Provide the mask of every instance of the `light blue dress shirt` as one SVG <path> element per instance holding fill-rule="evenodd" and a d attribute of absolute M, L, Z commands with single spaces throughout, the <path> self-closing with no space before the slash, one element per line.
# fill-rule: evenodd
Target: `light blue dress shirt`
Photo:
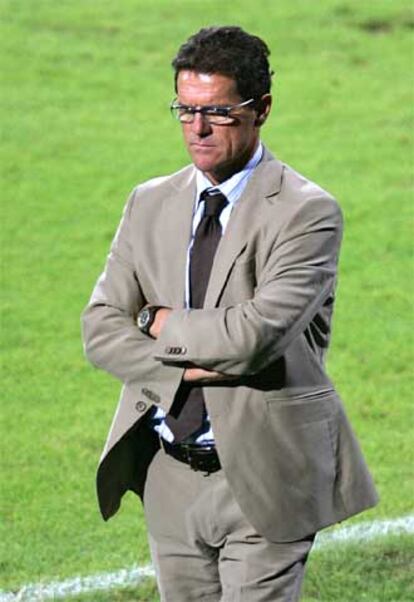
<path fill-rule="evenodd" d="M 203 216 L 205 202 L 200 200 L 201 193 L 207 189 L 217 189 L 226 196 L 228 203 L 219 216 L 222 229 L 222 234 L 224 234 L 232 212 L 244 191 L 246 186 L 256 167 L 260 161 L 263 155 L 263 147 L 260 143 L 253 156 L 242 170 L 218 185 L 213 186 L 206 176 L 199 170 L 197 170 L 196 179 L 196 197 L 193 210 L 192 233 L 187 253 L 185 297 L 185 306 L 189 308 L 189 293 L 190 289 L 189 274 L 190 255 L 194 240 L 196 230 Z M 206 416 L 204 423 L 199 431 L 186 440 L 187 442 L 205 445 L 214 443 L 214 437 L 208 416 Z M 165 422 L 165 412 L 160 408 L 158 408 L 151 420 L 154 428 L 164 439 L 171 443 L 174 439 L 173 434 Z"/>

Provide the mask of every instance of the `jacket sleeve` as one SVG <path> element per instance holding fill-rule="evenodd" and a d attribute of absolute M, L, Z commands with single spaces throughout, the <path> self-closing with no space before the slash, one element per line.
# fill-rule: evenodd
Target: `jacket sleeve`
<path fill-rule="evenodd" d="M 155 341 L 139 331 L 136 322 L 137 314 L 146 303 L 133 265 L 130 231 L 130 222 L 135 193 L 134 191 L 126 204 L 121 222 L 111 246 L 105 267 L 95 286 L 90 300 L 82 315 L 82 327 L 85 355 L 92 364 L 112 374 L 126 384 L 133 386 L 139 384 L 140 389 L 148 390 L 161 406 L 167 411 L 182 378 L 183 369 L 162 364 L 154 359 Z"/>
<path fill-rule="evenodd" d="M 168 317 L 154 350 L 154 356 L 162 363 L 177 365 L 184 361 L 191 362 L 199 366 L 232 375 L 251 375 L 261 371 L 283 354 L 293 339 L 303 331 L 333 291 L 335 284 L 338 255 L 342 232 L 342 215 L 336 202 L 329 197 L 321 197 L 303 203 L 287 222 L 275 239 L 266 264 L 258 280 L 257 287 L 253 298 L 230 307 L 195 310 L 175 310 Z"/>

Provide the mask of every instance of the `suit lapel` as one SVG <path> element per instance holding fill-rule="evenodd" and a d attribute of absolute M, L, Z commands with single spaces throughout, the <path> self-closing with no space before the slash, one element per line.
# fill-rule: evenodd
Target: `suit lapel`
<path fill-rule="evenodd" d="M 166 268 L 165 281 L 169 283 L 169 294 L 172 306 L 179 308 L 184 306 L 185 296 L 186 269 L 187 253 L 191 232 L 194 201 L 196 192 L 195 173 L 194 168 L 189 168 L 184 172 L 184 176 L 179 182 L 174 184 L 173 192 L 166 195 L 163 210 L 163 218 L 162 222 L 166 225 L 165 230 L 165 235 L 162 247 L 165 260 L 162 264 Z"/>
<path fill-rule="evenodd" d="M 263 160 L 257 167 L 232 213 L 225 232 L 218 246 L 211 273 L 204 306 L 206 308 L 211 308 L 215 306 L 225 284 L 233 264 L 246 245 L 256 223 L 261 219 L 263 210 L 267 199 L 275 195 L 280 191 L 283 166 L 280 162 L 273 158 L 271 154 L 266 151 Z"/>
<path fill-rule="evenodd" d="M 263 203 L 280 191 L 283 165 L 266 150 L 263 159 L 257 167 L 232 213 L 224 235 L 219 244 L 214 261 L 205 300 L 204 307 L 211 308 L 215 306 L 224 286 L 233 264 L 246 245 L 255 223 L 260 220 L 263 209 Z M 167 269 L 162 280 L 169 283 L 169 296 L 173 307 L 184 307 L 187 252 L 190 240 L 196 187 L 195 170 L 192 166 L 184 169 L 172 186 L 171 190 L 165 194 L 162 223 L 166 225 L 162 245 L 164 261 L 159 262 Z"/>

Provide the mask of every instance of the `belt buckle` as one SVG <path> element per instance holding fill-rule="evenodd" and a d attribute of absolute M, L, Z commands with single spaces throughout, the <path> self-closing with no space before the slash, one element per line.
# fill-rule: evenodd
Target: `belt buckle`
<path fill-rule="evenodd" d="M 199 455 L 196 450 L 191 450 L 190 447 L 187 451 L 188 462 L 192 470 L 203 473 L 203 476 L 208 476 L 214 472 L 215 472 L 214 466 L 212 467 L 208 467 L 208 461 L 205 456 L 206 452 L 211 452 L 211 449 L 203 449 Z"/>
<path fill-rule="evenodd" d="M 186 459 L 187 462 L 191 469 L 195 471 L 199 471 L 200 470 L 198 466 L 197 455 L 196 455 L 188 444 L 184 444 L 183 447 L 185 453 Z"/>

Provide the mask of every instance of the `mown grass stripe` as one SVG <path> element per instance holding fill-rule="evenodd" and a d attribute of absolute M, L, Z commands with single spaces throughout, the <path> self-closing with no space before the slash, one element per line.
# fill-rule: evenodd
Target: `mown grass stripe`
<path fill-rule="evenodd" d="M 133 567 L 109 573 L 102 573 L 84 577 L 76 577 L 64 580 L 47 583 L 29 584 L 24 586 L 17 592 L 0 592 L 0 602 L 33 602 L 47 600 L 55 600 L 98 591 L 105 591 L 118 588 L 138 585 L 144 578 L 154 576 L 154 571 L 151 565 L 140 567 Z M 366 522 L 340 528 L 320 534 L 313 549 L 316 552 L 333 545 L 339 545 L 347 543 L 365 542 L 389 535 L 408 534 L 414 534 L 414 514 L 404 517 Z"/>

